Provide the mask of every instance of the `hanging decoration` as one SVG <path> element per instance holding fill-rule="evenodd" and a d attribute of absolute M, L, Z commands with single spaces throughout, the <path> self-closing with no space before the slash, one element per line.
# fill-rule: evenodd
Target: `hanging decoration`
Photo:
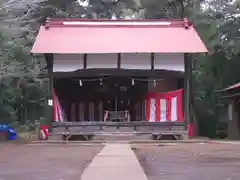
<path fill-rule="evenodd" d="M 79 80 L 79 85 L 82 86 L 83 86 L 82 81 L 83 80 Z"/>
<path fill-rule="evenodd" d="M 134 86 L 135 82 L 134 83 L 134 79 L 132 79 L 132 86 Z"/>
<path fill-rule="evenodd" d="M 162 79 L 153 79 L 155 80 L 151 79 L 144 78 L 140 79 L 142 78 L 124 77 L 127 79 L 131 79 L 132 83 L 133 86 L 135 83 L 135 81 L 140 82 L 153 82 L 154 84 L 155 87 L 157 83 L 157 82 L 165 80 L 161 78 Z M 84 79 L 84 82 L 89 82 L 100 81 L 100 85 L 104 84 L 103 83 L 103 80 L 106 80 L 111 78 L 113 77 L 102 77 L 100 78 L 88 79 Z M 78 80 L 79 84 L 82 84 L 83 86 L 83 80 Z"/>

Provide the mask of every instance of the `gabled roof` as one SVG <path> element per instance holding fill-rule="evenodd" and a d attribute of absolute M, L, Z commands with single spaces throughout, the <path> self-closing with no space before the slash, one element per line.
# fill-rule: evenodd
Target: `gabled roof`
<path fill-rule="evenodd" d="M 240 88 L 240 82 L 229 86 L 226 88 L 219 90 L 218 91 L 218 92 L 222 92 L 229 91 Z"/>
<path fill-rule="evenodd" d="M 187 19 L 183 20 L 171 20 L 173 21 L 165 20 L 93 20 L 71 19 L 53 19 L 46 21 L 45 25 L 41 26 L 32 50 L 33 53 L 72 53 L 76 54 L 85 53 L 136 53 L 134 52 L 145 53 L 151 52 L 160 53 L 202 53 L 208 51 L 192 25 L 188 23 Z"/>
<path fill-rule="evenodd" d="M 217 93 L 220 93 L 221 97 L 221 98 L 226 99 L 230 99 L 239 98 L 240 96 L 239 89 L 240 91 L 240 83 L 236 83 L 236 84 L 231 85 L 226 88 L 220 90 L 216 90 Z"/>

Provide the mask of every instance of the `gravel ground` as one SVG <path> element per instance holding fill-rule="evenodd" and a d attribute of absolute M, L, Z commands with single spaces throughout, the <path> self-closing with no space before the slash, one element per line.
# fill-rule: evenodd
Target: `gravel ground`
<path fill-rule="evenodd" d="M 65 145 L 39 145 L 31 146 L 27 145 L 11 144 L 6 144 L 2 143 L 4 144 L 0 144 L 0 180 L 79 180 L 82 173 L 86 167 L 97 154 L 104 146 L 96 145 L 81 146 L 73 145 L 69 146 Z"/>
<path fill-rule="evenodd" d="M 240 180 L 240 145 L 222 144 L 178 144 L 175 146 L 163 146 L 139 147 L 133 148 L 139 161 L 147 176 L 149 180 Z"/>

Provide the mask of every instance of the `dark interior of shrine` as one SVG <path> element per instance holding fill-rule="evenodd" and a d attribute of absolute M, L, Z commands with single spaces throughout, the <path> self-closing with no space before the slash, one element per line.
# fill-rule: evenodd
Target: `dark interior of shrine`
<path fill-rule="evenodd" d="M 122 111 L 129 111 L 131 121 L 140 121 L 145 119 L 145 105 L 144 107 L 145 97 L 148 92 L 148 81 L 147 77 L 139 77 L 135 79 L 127 77 L 92 77 L 90 78 L 76 78 L 72 79 L 68 78 L 60 78 L 54 79 L 54 88 L 55 92 L 68 121 L 103 121 L 104 117 L 104 113 L 107 111 L 113 111 L 117 112 Z"/>

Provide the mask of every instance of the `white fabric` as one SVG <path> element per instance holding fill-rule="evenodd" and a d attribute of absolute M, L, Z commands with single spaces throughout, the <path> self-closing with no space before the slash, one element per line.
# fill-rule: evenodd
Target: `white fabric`
<path fill-rule="evenodd" d="M 162 122 L 166 122 L 167 120 L 167 103 L 166 99 L 160 99 L 160 110 L 159 108 L 160 112 L 160 121 Z"/>
<path fill-rule="evenodd" d="M 45 130 L 42 130 L 40 131 L 42 139 L 46 139 L 47 136 L 46 135 L 44 131 Z"/>
<path fill-rule="evenodd" d="M 148 121 L 153 122 L 154 122 L 156 118 L 155 114 L 156 108 L 156 100 L 153 98 L 151 98 L 150 101 L 150 120 Z"/>
<path fill-rule="evenodd" d="M 171 100 L 171 121 L 175 122 L 176 120 L 177 122 L 177 97 L 173 97 Z"/>
<path fill-rule="evenodd" d="M 62 114 L 62 109 L 58 100 L 57 98 L 57 103 L 59 111 L 59 115 L 60 117 L 59 121 L 62 121 L 60 122 L 64 121 L 63 112 Z"/>

